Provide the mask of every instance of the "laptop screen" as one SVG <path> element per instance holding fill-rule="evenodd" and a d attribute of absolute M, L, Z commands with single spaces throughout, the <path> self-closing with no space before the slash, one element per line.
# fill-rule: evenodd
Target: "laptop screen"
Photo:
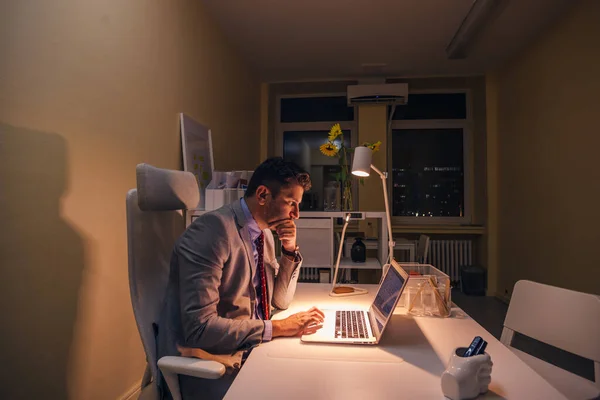
<path fill-rule="evenodd" d="M 404 278 L 394 266 L 390 266 L 390 267 L 380 286 L 369 313 L 374 317 L 376 323 L 374 335 L 379 338 L 382 333 L 386 323 L 393 313 L 398 300 L 401 294 L 406 279 Z"/>

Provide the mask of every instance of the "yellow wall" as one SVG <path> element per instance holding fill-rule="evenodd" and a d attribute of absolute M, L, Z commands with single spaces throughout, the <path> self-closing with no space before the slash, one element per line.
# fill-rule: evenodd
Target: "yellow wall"
<path fill-rule="evenodd" d="M 498 211 L 498 81 L 497 74 L 490 73 L 486 77 L 486 104 L 487 126 L 486 144 L 487 184 L 487 203 L 488 207 L 486 232 L 482 241 L 486 244 L 486 256 L 488 286 L 487 290 L 487 294 L 491 296 L 503 296 L 503 292 L 499 292 L 498 287 L 498 222 L 499 218 Z"/>
<path fill-rule="evenodd" d="M 383 142 L 379 151 L 373 154 L 372 164 L 381 171 L 387 171 L 386 159 L 387 161 L 387 105 L 362 105 L 357 107 L 358 117 L 358 146 L 365 142 L 373 143 L 379 141 Z M 364 184 L 359 184 L 358 191 L 359 202 L 361 211 L 384 211 L 385 207 L 382 184 L 380 176 L 372 170 L 370 177 L 363 180 Z"/>
<path fill-rule="evenodd" d="M 104 2 L 23 0 L 0 2 L 0 239 L 2 340 L 0 346 L 4 367 L 0 385 L 4 398 L 43 399 L 115 399 L 128 391 L 142 376 L 145 360 L 131 310 L 128 282 L 125 215 L 125 193 L 135 185 L 135 165 L 141 161 L 168 168 L 180 168 L 181 160 L 177 113 L 184 111 L 213 129 L 215 164 L 218 169 L 252 169 L 259 161 L 260 83 L 229 46 L 196 0 L 183 0 L 158 2 L 109 0 Z"/>
<path fill-rule="evenodd" d="M 269 83 L 261 83 L 260 90 L 260 159 L 261 161 L 267 158 L 268 154 L 268 140 L 269 118 Z"/>
<path fill-rule="evenodd" d="M 598 201 L 600 194 L 598 167 L 600 95 L 600 48 L 597 43 L 600 36 L 600 1 L 588 0 L 580 3 L 532 46 L 497 74 L 498 112 L 497 116 L 498 164 L 498 232 L 499 290 L 510 292 L 518 279 L 528 279 L 582 291 L 600 294 L 600 255 L 598 243 L 600 220 Z"/>

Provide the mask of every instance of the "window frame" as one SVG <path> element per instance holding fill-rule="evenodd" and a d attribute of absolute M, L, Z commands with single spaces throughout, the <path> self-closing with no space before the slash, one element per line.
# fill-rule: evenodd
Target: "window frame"
<path fill-rule="evenodd" d="M 354 111 L 354 121 L 332 121 L 310 122 L 281 122 L 281 99 L 288 98 L 332 97 L 346 97 L 346 92 L 337 92 L 333 93 L 310 93 L 294 94 L 278 95 L 276 98 L 276 110 L 275 114 L 276 119 L 275 130 L 275 156 L 283 156 L 283 133 L 286 131 L 309 131 L 324 130 L 329 131 L 334 123 L 339 123 L 342 130 L 350 130 L 351 134 L 350 141 L 352 147 L 356 146 L 357 136 L 357 112 Z"/>
<path fill-rule="evenodd" d="M 408 94 L 466 93 L 466 119 L 433 119 L 411 120 L 392 120 L 387 136 L 387 169 L 390 178 L 387 182 L 388 191 L 390 199 L 390 213 L 393 213 L 393 177 L 392 173 L 393 158 L 392 149 L 393 131 L 405 129 L 417 130 L 422 129 L 463 129 L 463 138 L 464 200 L 463 217 L 423 217 L 391 216 L 392 225 L 468 225 L 472 223 L 474 198 L 474 185 L 473 123 L 472 97 L 470 89 L 428 89 L 426 90 L 410 90 Z"/>
<path fill-rule="evenodd" d="M 343 131 L 350 130 L 350 146 L 355 147 L 358 140 L 357 133 L 358 125 L 356 121 L 356 117 L 358 113 L 354 111 L 354 121 L 332 121 L 310 122 L 281 122 L 281 99 L 288 99 L 314 97 L 339 97 L 346 96 L 346 92 L 337 92 L 333 93 L 313 93 L 291 94 L 284 94 L 276 96 L 275 115 L 276 119 L 275 126 L 275 156 L 283 157 L 283 133 L 286 131 L 329 131 L 332 125 L 338 123 Z"/>
<path fill-rule="evenodd" d="M 325 93 L 318 92 L 314 93 L 288 94 L 276 96 L 275 125 L 275 137 L 274 148 L 275 156 L 283 157 L 284 150 L 283 145 L 283 135 L 285 131 L 329 131 L 334 123 L 339 123 L 341 130 L 350 130 L 350 147 L 355 147 L 358 140 L 357 133 L 357 111 L 355 108 L 353 121 L 331 121 L 309 122 L 281 122 L 281 99 L 288 98 L 332 97 L 346 97 L 346 92 L 333 92 Z M 355 210 L 359 210 L 358 197 L 358 185 L 353 185 L 352 190 L 353 201 Z"/>

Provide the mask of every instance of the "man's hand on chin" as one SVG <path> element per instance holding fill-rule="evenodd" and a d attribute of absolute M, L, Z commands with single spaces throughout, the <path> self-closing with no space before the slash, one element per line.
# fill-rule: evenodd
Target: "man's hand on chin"
<path fill-rule="evenodd" d="M 324 319 L 324 313 L 315 307 L 312 307 L 309 311 L 294 314 L 282 320 L 272 320 L 273 332 L 273 337 L 296 336 L 304 334 L 310 334 L 315 332 L 322 327 Z"/>
<path fill-rule="evenodd" d="M 284 221 L 276 226 L 275 229 L 284 249 L 289 252 L 292 252 L 296 251 L 296 227 L 295 222 L 291 219 Z"/>

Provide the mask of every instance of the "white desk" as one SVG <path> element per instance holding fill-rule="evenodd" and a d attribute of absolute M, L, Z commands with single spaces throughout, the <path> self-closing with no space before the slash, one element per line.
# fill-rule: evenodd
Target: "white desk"
<path fill-rule="evenodd" d="M 513 399 L 565 399 L 562 395 L 483 328 L 458 308 L 453 308 L 453 318 L 412 317 L 405 315 L 403 308 L 397 308 L 392 320 L 385 333 L 379 348 L 372 346 L 361 346 L 362 361 L 343 360 L 344 351 L 349 351 L 348 346 L 301 343 L 299 338 L 278 338 L 255 348 L 227 393 L 225 400 L 249 399 L 443 399 L 440 383 L 440 377 L 454 348 L 468 345 L 475 335 L 482 336 L 488 343 L 487 351 L 491 356 L 494 363 L 490 391 L 482 398 Z M 356 285 L 369 289 L 368 295 L 335 299 L 328 296 L 330 285 L 299 283 L 294 301 L 289 309 L 276 315 L 276 319 L 307 309 L 314 305 L 324 308 L 336 305 L 368 308 L 376 289 L 376 285 Z M 302 346 L 319 346 L 328 355 L 326 361 L 310 354 L 320 354 L 315 348 Z M 388 353 L 387 362 L 381 359 L 382 350 Z M 368 361 L 370 352 L 379 361 Z"/>

